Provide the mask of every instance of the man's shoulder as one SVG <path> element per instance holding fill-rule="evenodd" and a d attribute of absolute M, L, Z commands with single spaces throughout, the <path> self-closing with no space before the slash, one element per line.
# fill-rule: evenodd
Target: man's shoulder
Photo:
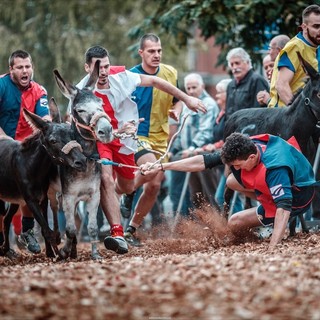
<path fill-rule="evenodd" d="M 10 76 L 11 75 L 7 73 L 5 74 L 1 74 L 0 77 L 0 83 L 7 83 L 12 82 Z"/>
<path fill-rule="evenodd" d="M 173 66 L 161 63 L 160 66 L 160 70 L 163 70 L 161 71 L 172 73 L 176 75 L 177 73 L 177 71 Z"/>
<path fill-rule="evenodd" d="M 129 69 L 130 72 L 143 74 L 144 73 L 145 73 L 143 69 L 141 64 L 137 64 L 139 65 L 136 65 Z"/>
<path fill-rule="evenodd" d="M 47 95 L 47 91 L 44 86 L 34 81 L 31 81 L 31 83 L 33 87 L 33 89 L 39 91 L 41 94 L 46 95 Z"/>
<path fill-rule="evenodd" d="M 290 60 L 292 57 L 296 58 L 296 53 L 298 50 L 301 54 L 302 53 L 306 50 L 316 50 L 316 48 L 309 44 L 307 40 L 303 37 L 303 35 L 298 34 L 289 41 L 281 51 L 280 53 L 280 57 L 285 54 L 287 55 Z"/>

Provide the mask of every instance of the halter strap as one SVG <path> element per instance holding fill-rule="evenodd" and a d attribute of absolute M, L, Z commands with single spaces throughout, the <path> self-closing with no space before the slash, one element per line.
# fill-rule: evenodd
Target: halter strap
<path fill-rule="evenodd" d="M 106 118 L 110 123 L 110 118 L 106 113 L 101 112 L 94 114 L 94 115 L 91 120 L 89 125 L 83 124 L 78 121 L 73 115 L 71 115 L 71 119 L 74 123 L 78 132 L 82 138 L 86 140 L 90 140 L 95 141 L 93 140 L 98 140 L 98 137 L 97 137 L 94 129 L 99 119 L 104 118 Z M 87 131 L 91 134 L 92 138 L 92 139 L 83 136 L 80 129 L 83 129 Z"/>
<path fill-rule="evenodd" d="M 309 107 L 311 109 L 312 113 L 315 117 L 318 122 L 320 119 L 320 118 L 317 117 L 317 114 L 320 112 L 316 109 L 319 109 L 319 107 L 317 107 L 315 103 L 312 102 L 308 96 L 307 98 L 305 94 L 303 90 L 301 94 L 304 101 L 305 105 Z"/>

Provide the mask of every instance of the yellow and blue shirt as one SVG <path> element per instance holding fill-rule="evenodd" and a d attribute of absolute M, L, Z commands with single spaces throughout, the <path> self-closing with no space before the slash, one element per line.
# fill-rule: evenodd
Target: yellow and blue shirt
<path fill-rule="evenodd" d="M 154 142 L 159 141 L 167 141 L 169 132 L 168 116 L 169 110 L 178 101 L 173 96 L 154 87 L 137 87 L 137 89 L 132 93 L 132 99 L 138 106 L 139 117 L 145 120 L 139 124 L 137 135 L 140 137 L 146 137 Z M 177 71 L 172 67 L 161 63 L 157 72 L 152 76 L 157 76 L 171 83 L 172 85 L 177 86 Z M 151 75 L 144 71 L 141 64 L 130 69 L 131 72 L 142 74 Z"/>
<path fill-rule="evenodd" d="M 270 91 L 270 101 L 267 107 L 283 107 L 287 105 L 283 102 L 280 98 L 275 87 L 276 81 L 278 77 L 278 73 L 280 68 L 285 67 L 291 70 L 294 74 L 290 84 L 291 89 L 294 95 L 296 93 L 305 86 L 305 81 L 307 76 L 298 58 L 297 51 L 301 53 L 302 57 L 318 72 L 320 71 L 320 53 L 319 49 L 311 44 L 306 40 L 300 31 L 294 38 L 292 38 L 280 52 L 275 61 L 271 82 Z"/>

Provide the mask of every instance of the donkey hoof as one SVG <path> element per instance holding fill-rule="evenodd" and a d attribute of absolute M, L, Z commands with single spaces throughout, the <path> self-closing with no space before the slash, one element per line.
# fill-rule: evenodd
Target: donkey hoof
<path fill-rule="evenodd" d="M 57 232 L 55 238 L 56 244 L 59 245 L 61 244 L 61 236 L 60 232 Z"/>
<path fill-rule="evenodd" d="M 67 259 L 70 255 L 70 253 L 66 251 L 62 248 L 58 251 L 59 258 L 62 259 Z"/>

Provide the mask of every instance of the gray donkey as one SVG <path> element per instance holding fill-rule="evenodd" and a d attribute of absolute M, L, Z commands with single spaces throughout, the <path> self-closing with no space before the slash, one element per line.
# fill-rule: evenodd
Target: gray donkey
<path fill-rule="evenodd" d="M 62 208 L 66 217 L 66 240 L 64 245 L 60 250 L 61 255 L 65 258 L 69 257 L 73 258 L 77 258 L 77 229 L 75 223 L 75 217 L 77 205 L 81 201 L 85 201 L 87 205 L 88 217 L 88 232 L 92 246 L 91 259 L 102 259 L 97 248 L 98 236 L 97 213 L 100 200 L 100 192 L 101 166 L 95 159 L 97 154 L 96 145 L 96 140 L 107 143 L 113 140 L 113 131 L 108 115 L 104 112 L 101 99 L 94 95 L 92 91 L 97 80 L 99 71 L 99 63 L 96 63 L 94 72 L 91 75 L 86 86 L 82 90 L 66 82 L 61 76 L 57 70 L 54 71 L 55 79 L 63 95 L 69 99 L 71 107 L 71 127 L 74 133 L 76 141 L 81 145 L 83 153 L 87 158 L 87 171 L 81 172 L 74 170 L 70 167 L 61 167 L 60 174 L 62 201 Z"/>

